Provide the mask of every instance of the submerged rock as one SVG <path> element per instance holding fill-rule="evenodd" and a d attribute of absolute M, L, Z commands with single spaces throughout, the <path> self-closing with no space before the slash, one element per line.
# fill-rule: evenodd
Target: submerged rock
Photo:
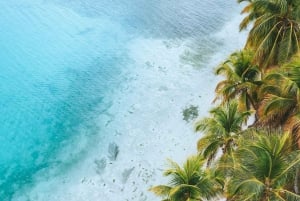
<path fill-rule="evenodd" d="M 198 110 L 198 106 L 190 105 L 189 107 L 185 108 L 182 112 L 183 116 L 183 120 L 187 121 L 185 122 L 190 122 L 192 120 L 196 119 L 199 115 Z"/>
<path fill-rule="evenodd" d="M 115 143 L 110 143 L 108 149 L 108 157 L 111 161 L 115 161 L 116 160 L 119 153 L 119 146 Z"/>
<path fill-rule="evenodd" d="M 127 181 L 132 172 L 135 168 L 136 167 L 131 167 L 133 168 L 126 169 L 123 171 L 122 176 L 122 182 L 125 184 Z"/>
<path fill-rule="evenodd" d="M 102 174 L 106 167 L 107 163 L 105 158 L 103 158 L 99 160 L 95 160 L 94 162 L 96 165 L 96 173 L 98 174 Z"/>

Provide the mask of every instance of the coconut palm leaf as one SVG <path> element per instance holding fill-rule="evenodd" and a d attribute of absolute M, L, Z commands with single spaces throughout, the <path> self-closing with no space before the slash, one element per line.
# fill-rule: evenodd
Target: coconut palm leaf
<path fill-rule="evenodd" d="M 263 80 L 263 84 L 261 88 L 259 93 L 262 97 L 259 104 L 257 112 L 259 119 L 256 125 L 261 125 L 273 127 L 281 127 L 285 125 L 289 121 L 289 125 L 291 122 L 288 120 L 298 113 L 299 109 L 299 105 L 300 95 L 299 87 L 297 83 L 300 83 L 300 77 L 298 77 L 300 71 L 300 67 L 291 70 L 292 66 L 286 65 L 281 69 L 274 72 L 271 71 Z"/>
<path fill-rule="evenodd" d="M 277 118 L 278 117 L 282 119 L 281 121 L 285 121 L 287 119 L 284 119 L 283 120 L 285 114 L 290 111 L 291 108 L 295 107 L 295 105 L 296 103 L 294 99 L 290 98 L 286 98 L 270 94 L 268 94 L 264 99 L 263 104 L 262 102 L 263 107 L 263 111 L 264 115 L 269 116 L 273 116 Z M 280 107 L 280 111 L 279 109 Z"/>
<path fill-rule="evenodd" d="M 296 114 L 290 117 L 284 125 L 284 130 L 292 134 L 294 142 L 294 143 L 298 145 L 294 148 L 300 148 L 300 113 L 296 113 Z"/>
<path fill-rule="evenodd" d="M 299 2 L 288 0 L 253 0 L 248 2 L 248 4 L 241 13 L 248 14 L 242 21 L 240 25 L 240 30 L 245 29 L 250 23 L 254 22 L 249 34 L 246 45 L 246 47 L 251 49 L 255 52 L 254 61 L 262 68 L 267 68 L 270 66 L 281 64 L 289 60 L 293 55 L 299 51 L 299 41 L 300 37 L 299 20 Z M 243 0 L 239 0 L 241 3 Z"/>
<path fill-rule="evenodd" d="M 300 165 L 300 151 L 293 151 L 293 142 L 291 137 L 288 133 L 282 134 L 279 132 L 275 132 L 271 133 L 263 131 L 253 131 L 254 140 L 251 141 L 247 140 L 243 140 L 244 144 L 237 149 L 233 154 L 235 163 L 234 170 L 228 184 L 228 194 L 235 200 L 289 200 L 297 200 L 299 197 L 287 188 L 289 184 L 293 181 L 291 176 Z"/>
<path fill-rule="evenodd" d="M 160 185 L 152 187 L 148 190 L 154 193 L 158 196 L 168 196 L 172 188 L 172 187 L 164 185 Z"/>
<path fill-rule="evenodd" d="M 215 158 L 221 145 L 220 142 L 221 140 L 217 138 L 213 139 L 214 138 L 210 137 L 209 138 L 210 141 L 206 141 L 210 144 L 206 144 L 205 141 L 207 140 L 203 139 L 200 139 L 197 144 L 197 149 L 199 150 L 199 154 L 203 155 L 203 157 L 207 159 L 207 165 L 209 166 L 211 163 Z"/>
<path fill-rule="evenodd" d="M 214 101 L 221 100 L 221 104 L 226 104 L 229 100 L 237 99 L 239 104 L 239 111 L 245 111 L 256 107 L 255 92 L 258 86 L 259 86 L 260 74 L 259 68 L 255 65 L 252 64 L 253 54 L 249 51 L 245 51 L 234 52 L 227 61 L 218 66 L 215 72 L 218 75 L 223 75 L 226 79 L 218 83 L 215 91 L 217 95 Z"/>
<path fill-rule="evenodd" d="M 282 189 L 281 191 L 280 189 L 280 194 L 281 194 L 285 195 L 286 199 L 284 200 L 293 201 L 299 201 L 300 199 L 300 195 L 298 195 L 292 192 Z"/>
<path fill-rule="evenodd" d="M 292 81 L 296 83 L 299 88 L 300 86 L 300 59 L 299 55 L 297 55 L 290 61 L 292 62 L 286 63 L 286 64 L 282 66 L 282 71 L 281 73 L 283 74 Z"/>
<path fill-rule="evenodd" d="M 190 156 L 181 168 L 175 161 L 169 160 L 169 164 L 170 168 L 164 172 L 164 175 L 170 177 L 169 185 L 160 185 L 148 189 L 165 200 L 175 201 L 202 200 L 206 200 L 216 196 L 220 193 L 221 187 L 219 183 L 215 181 L 211 174 L 209 170 L 203 170 L 204 160 L 198 156 L 192 156 L 191 158 Z"/>
<path fill-rule="evenodd" d="M 238 136 L 242 129 L 243 124 L 250 114 L 250 112 L 241 112 L 238 110 L 238 106 L 237 102 L 233 101 L 224 106 L 220 106 L 215 108 L 210 111 L 211 117 L 202 119 L 196 123 L 196 131 L 204 133 L 204 137 L 200 138 L 197 144 L 198 151 L 200 155 L 207 159 L 207 165 L 209 166 L 216 156 L 218 152 L 222 151 L 223 154 L 229 153 L 235 149 Z"/>
<path fill-rule="evenodd" d="M 172 188 L 169 195 L 171 199 L 171 200 L 178 201 L 198 200 L 201 200 L 199 189 L 198 187 L 192 185 L 182 184 Z"/>

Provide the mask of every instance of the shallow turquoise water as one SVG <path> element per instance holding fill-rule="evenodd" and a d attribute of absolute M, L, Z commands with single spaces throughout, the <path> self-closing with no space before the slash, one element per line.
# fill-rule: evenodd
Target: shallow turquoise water
<path fill-rule="evenodd" d="M 79 155 L 75 154 L 66 161 L 57 160 L 56 154 L 84 130 L 84 137 L 91 141 L 104 135 L 96 122 L 96 117 L 110 104 L 109 95 L 120 86 L 124 81 L 120 74 L 132 61 L 128 56 L 127 47 L 131 40 L 138 37 L 147 37 L 168 39 L 173 38 L 183 39 L 191 37 L 208 44 L 207 35 L 220 29 L 230 14 L 231 7 L 235 2 L 228 3 L 218 0 L 173 1 L 157 0 L 150 1 L 136 0 L 103 1 L 89 0 L 13 0 L 0 2 L 1 9 L 0 16 L 0 108 L 1 112 L 0 121 L 0 200 L 11 200 L 12 196 L 20 189 L 31 184 L 33 176 L 38 172 L 65 165 L 80 159 Z"/>

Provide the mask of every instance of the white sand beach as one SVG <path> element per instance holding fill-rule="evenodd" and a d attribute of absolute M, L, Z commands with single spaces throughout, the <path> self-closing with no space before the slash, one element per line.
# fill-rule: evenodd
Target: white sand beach
<path fill-rule="evenodd" d="M 226 24 L 220 32 L 210 37 L 222 42 L 222 46 L 218 49 L 199 67 L 194 67 L 183 61 L 182 56 L 189 52 L 193 53 L 191 47 L 194 47 L 194 39 L 182 41 L 178 40 L 163 40 L 147 38 L 139 38 L 132 41 L 129 50 L 133 67 L 121 75 L 127 79 L 126 83 L 120 86 L 121 90 L 113 91 L 114 101 L 104 114 L 99 117 L 101 132 L 110 133 L 105 139 L 99 141 L 113 143 L 118 146 L 119 152 L 114 160 L 108 152 L 109 143 L 105 146 L 92 148 L 86 158 L 75 166 L 67 173 L 41 181 L 28 192 L 20 192 L 14 200 L 28 200 L 43 201 L 48 200 L 67 201 L 150 201 L 161 200 L 148 192 L 149 186 L 166 183 L 167 179 L 162 176 L 162 172 L 167 166 L 166 159 L 169 158 L 181 164 L 189 154 L 196 154 L 196 141 L 202 135 L 193 133 L 193 121 L 188 123 L 184 121 L 182 113 L 183 109 L 191 105 L 198 106 L 199 118 L 204 117 L 212 106 L 215 85 L 219 79 L 213 73 L 214 67 L 224 60 L 230 53 L 243 47 L 246 34 L 238 32 L 238 24 L 242 16 L 238 16 Z M 36 180 L 40 180 L 37 175 Z"/>

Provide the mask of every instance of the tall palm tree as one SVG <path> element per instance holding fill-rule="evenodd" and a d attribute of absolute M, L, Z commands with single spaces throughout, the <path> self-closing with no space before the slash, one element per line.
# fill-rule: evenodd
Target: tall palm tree
<path fill-rule="evenodd" d="M 299 0 L 238 0 L 239 2 L 248 1 L 248 5 L 243 9 L 242 13 L 246 13 L 248 14 L 243 20 L 240 25 L 240 30 L 245 29 L 250 23 L 254 22 L 247 39 L 246 47 L 255 51 L 254 61 L 259 64 L 261 68 L 265 68 L 286 62 L 292 56 L 299 51 L 299 44 L 300 36 L 299 21 L 300 17 L 299 10 Z"/>
<path fill-rule="evenodd" d="M 213 197 L 217 196 L 220 191 L 220 186 L 214 179 L 209 171 L 210 170 L 204 170 L 203 167 L 204 160 L 197 156 L 193 156 L 188 158 L 182 169 L 176 162 L 169 160 L 170 165 L 170 169 L 166 170 L 164 173 L 165 176 L 171 176 L 170 185 L 160 185 L 148 189 L 157 195 L 163 198 L 163 201 L 200 201 L 209 199 Z"/>
<path fill-rule="evenodd" d="M 244 140 L 244 144 L 237 149 L 233 155 L 235 163 L 234 168 L 234 172 L 228 183 L 227 190 L 231 200 L 238 201 L 295 201 L 300 200 L 300 196 L 296 194 L 291 190 L 290 185 L 293 181 L 293 177 L 298 166 L 300 166 L 300 151 L 293 151 L 293 144 L 290 134 L 272 133 L 260 132 L 255 132 L 252 139 Z"/>
<path fill-rule="evenodd" d="M 218 152 L 220 151 L 224 154 L 231 153 L 236 146 L 236 142 L 240 132 L 242 129 L 242 125 L 249 116 L 251 112 L 238 112 L 238 104 L 234 101 L 226 104 L 227 105 L 216 107 L 210 111 L 211 117 L 205 118 L 196 123 L 196 131 L 202 131 L 204 135 L 198 142 L 197 147 L 200 154 L 204 156 L 207 160 L 207 165 L 209 165 L 215 158 Z"/>
<path fill-rule="evenodd" d="M 219 66 L 218 67 L 215 72 L 218 75 L 224 75 L 226 79 L 218 83 L 216 90 L 217 95 L 215 100 L 221 99 L 223 104 L 233 99 L 238 99 L 239 107 L 240 111 L 246 111 L 252 108 L 256 109 L 256 94 L 255 92 L 260 83 L 260 72 L 257 66 L 252 64 L 253 54 L 249 51 L 239 51 L 232 54 L 227 61 L 226 61 Z"/>

